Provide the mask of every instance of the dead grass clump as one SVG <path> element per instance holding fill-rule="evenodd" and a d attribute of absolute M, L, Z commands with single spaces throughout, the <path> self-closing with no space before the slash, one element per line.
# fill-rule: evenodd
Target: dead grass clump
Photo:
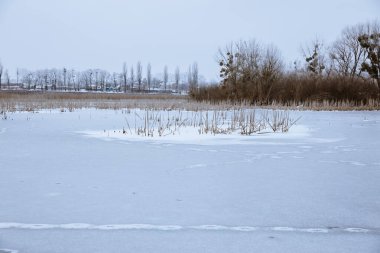
<path fill-rule="evenodd" d="M 300 118 L 294 119 L 290 116 L 289 111 L 273 110 L 261 110 L 258 116 L 256 110 L 246 109 L 241 109 L 230 111 L 221 111 L 217 110 L 211 111 L 187 111 L 179 110 L 171 111 L 139 110 L 132 110 L 132 116 L 125 117 L 126 125 L 122 128 L 122 133 L 126 135 L 131 135 L 151 137 L 157 136 L 162 137 L 170 135 L 179 135 L 184 131 L 191 129 L 201 135 L 213 135 L 237 133 L 244 135 L 251 135 L 256 133 L 279 132 L 287 132 Z"/>

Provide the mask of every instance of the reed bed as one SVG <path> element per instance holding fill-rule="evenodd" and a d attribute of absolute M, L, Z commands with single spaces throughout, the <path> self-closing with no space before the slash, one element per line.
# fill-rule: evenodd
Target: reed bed
<path fill-rule="evenodd" d="M 160 111 L 148 109 L 142 110 L 134 109 L 132 110 L 123 110 L 123 113 L 129 114 L 125 116 L 125 122 L 126 126 L 122 128 L 122 134 L 127 135 L 153 137 L 157 136 L 162 137 L 170 135 L 180 135 L 185 132 L 190 132 L 191 134 L 210 135 L 230 134 L 237 133 L 241 135 L 249 135 L 276 132 L 288 132 L 291 127 L 296 124 L 300 118 L 295 118 L 291 117 L 289 111 L 277 110 L 234 109 L 230 111 L 224 110 L 202 111 L 204 110 L 194 111 L 185 111 L 180 109 L 171 111 L 160 110 Z"/>
<path fill-rule="evenodd" d="M 207 110 L 229 110 L 249 108 L 257 108 L 290 110 L 380 110 L 380 102 L 377 100 L 370 100 L 365 103 L 361 103 L 349 101 L 330 101 L 326 100 L 318 101 L 307 101 L 302 103 L 296 102 L 288 102 L 284 104 L 275 101 L 268 105 L 253 104 L 249 101 L 222 101 L 212 102 L 208 101 L 198 102 L 191 99 L 187 96 L 182 95 L 162 94 L 112 93 L 95 93 L 85 92 L 81 93 L 67 92 L 45 92 L 15 91 L 0 91 L 0 112 L 25 111 L 36 111 L 44 109 L 59 109 L 63 111 L 72 111 L 78 109 L 88 108 L 105 109 L 111 109 L 115 110 L 136 108 L 143 109 L 169 110 L 182 109 L 190 111 Z"/>

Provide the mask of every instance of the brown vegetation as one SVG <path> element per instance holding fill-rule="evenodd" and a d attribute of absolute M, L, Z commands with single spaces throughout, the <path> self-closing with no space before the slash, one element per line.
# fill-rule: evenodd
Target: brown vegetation
<path fill-rule="evenodd" d="M 295 75 L 288 75 L 265 86 L 260 83 L 251 82 L 245 83 L 238 83 L 235 92 L 233 88 L 225 85 L 219 86 L 204 87 L 193 91 L 190 96 L 198 101 L 210 101 L 214 103 L 227 100 L 227 101 L 248 102 L 253 105 L 269 105 L 273 104 L 290 105 L 307 105 L 313 102 L 333 104 L 339 102 L 344 102 L 355 106 L 366 105 L 373 103 L 379 103 L 379 90 L 376 84 L 364 80 L 341 77 L 320 78 L 316 79 L 307 77 L 299 77 Z M 259 86 L 264 87 L 260 90 Z"/>
<path fill-rule="evenodd" d="M 241 41 L 227 46 L 225 50 L 219 50 L 220 77 L 223 79 L 219 85 L 190 90 L 190 96 L 197 101 L 209 101 L 214 103 L 222 101 L 239 102 L 247 102 L 254 105 L 270 105 L 274 104 L 287 105 L 308 105 L 317 103 L 330 104 L 348 104 L 352 106 L 375 106 L 379 104 L 380 98 L 380 63 L 380 25 L 375 22 L 346 28 L 342 33 L 341 37 L 329 47 L 325 48 L 322 42 L 316 40 L 310 45 L 303 49 L 303 55 L 305 62 L 299 66 L 296 61 L 294 70 L 285 70 L 280 51 L 273 46 L 263 46 L 255 41 Z"/>
<path fill-rule="evenodd" d="M 98 93 L 86 92 L 82 93 L 74 92 L 60 92 L 18 91 L 4 91 L 0 91 L 0 111 L 34 111 L 42 109 L 64 109 L 71 110 L 85 108 L 112 109 L 137 108 L 153 108 L 157 107 L 165 109 L 167 108 L 180 106 L 184 102 L 187 100 L 182 97 L 168 94 L 139 94 L 135 93 L 131 94 L 117 93 Z"/>
<path fill-rule="evenodd" d="M 234 101 L 232 100 L 216 99 L 215 95 L 224 96 L 222 92 L 218 93 L 219 87 L 216 86 L 208 89 L 199 89 L 199 94 L 203 94 L 207 98 L 207 92 L 212 92 L 214 96 L 212 100 L 209 98 L 197 101 L 189 99 L 189 96 L 182 96 L 166 94 L 139 94 L 135 93 L 131 94 L 113 93 L 89 93 L 50 92 L 10 91 L 0 91 L 0 112 L 25 111 L 37 111 L 43 109 L 59 109 L 63 111 L 71 111 L 84 108 L 109 109 L 117 110 L 134 108 L 160 110 L 170 110 L 181 109 L 189 111 L 214 110 L 231 110 L 249 108 L 286 109 L 309 110 L 380 110 L 380 100 L 369 100 L 365 103 L 356 103 L 348 101 L 330 101 L 323 99 L 306 101 L 301 103 L 295 101 L 286 103 L 274 102 L 267 104 L 259 104 L 246 100 Z M 215 89 L 213 93 L 212 89 Z"/>

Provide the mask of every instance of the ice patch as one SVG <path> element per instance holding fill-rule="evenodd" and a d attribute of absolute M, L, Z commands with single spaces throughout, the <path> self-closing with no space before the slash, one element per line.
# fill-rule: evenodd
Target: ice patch
<path fill-rule="evenodd" d="M 349 164 L 351 164 L 357 166 L 366 166 L 366 164 L 359 162 L 354 161 Z"/>
<path fill-rule="evenodd" d="M 210 231 L 235 231 L 239 232 L 272 231 L 284 233 L 292 232 L 301 233 L 373 233 L 380 234 L 380 228 L 345 228 L 329 226 L 329 227 L 310 228 L 288 227 L 279 226 L 269 227 L 245 226 L 208 225 L 183 226 L 181 225 L 165 225 L 143 224 L 112 224 L 98 225 L 83 223 L 55 224 L 36 224 L 14 223 L 0 223 L 0 229 L 14 229 L 33 230 L 37 229 L 42 230 L 52 229 L 73 230 L 100 230 L 104 231 L 121 230 L 142 230 L 165 231 L 197 230 Z"/>
<path fill-rule="evenodd" d="M 369 231 L 369 229 L 359 228 L 348 228 L 344 229 L 345 231 L 355 233 L 368 233 Z"/>
<path fill-rule="evenodd" d="M 174 230 L 179 230 L 183 228 L 179 226 L 169 225 L 161 225 L 141 224 L 121 224 L 119 225 L 115 224 L 113 225 L 106 225 L 94 226 L 94 229 L 105 230 L 161 230 L 165 231 Z"/>
<path fill-rule="evenodd" d="M 203 149 L 195 148 L 190 148 L 187 150 L 191 151 L 202 152 L 205 151 Z"/>
<path fill-rule="evenodd" d="M 350 161 L 340 160 L 341 163 L 345 163 L 356 166 L 366 166 L 366 164 L 358 161 Z"/>
<path fill-rule="evenodd" d="M 57 228 L 59 227 L 59 225 L 49 224 L 34 224 L 16 223 L 0 223 L 0 229 L 18 229 L 37 230 L 44 230 L 48 229 Z"/>
<path fill-rule="evenodd" d="M 300 154 L 303 152 L 297 151 L 280 151 L 275 153 L 279 154 Z"/>
<path fill-rule="evenodd" d="M 231 227 L 231 230 L 236 231 L 249 232 L 258 230 L 258 228 L 256 227 L 242 226 L 238 226 L 236 227 Z"/>
<path fill-rule="evenodd" d="M 0 249 L 0 253 L 18 253 L 18 251 L 17 250 L 7 249 Z"/>
<path fill-rule="evenodd" d="M 92 225 L 84 223 L 73 223 L 71 224 L 63 224 L 59 226 L 59 228 L 66 229 L 91 229 L 92 227 Z"/>
<path fill-rule="evenodd" d="M 192 226 L 189 228 L 200 230 L 227 230 L 228 228 L 228 227 L 221 225 L 202 225 L 198 226 Z"/>
<path fill-rule="evenodd" d="M 310 141 L 316 143 L 322 144 L 331 143 L 339 142 L 345 140 L 345 138 L 310 138 Z"/>
<path fill-rule="evenodd" d="M 353 145 L 339 145 L 341 146 L 336 146 L 335 145 L 334 150 L 338 151 L 347 152 L 351 152 L 359 150 Z"/>
<path fill-rule="evenodd" d="M 342 150 L 342 151 L 347 152 L 357 151 L 357 149 L 351 148 L 345 148 L 343 149 Z"/>
<path fill-rule="evenodd" d="M 271 228 L 271 230 L 276 231 L 284 231 L 288 232 L 292 231 L 296 231 L 296 229 L 291 227 L 275 227 Z"/>
<path fill-rule="evenodd" d="M 324 163 L 332 164 L 336 164 L 339 162 L 328 160 L 320 160 L 317 162 Z"/>
<path fill-rule="evenodd" d="M 110 225 L 105 225 L 93 226 L 93 229 L 104 230 L 153 230 L 168 231 L 181 230 L 183 226 L 175 225 L 160 225 L 142 224 L 114 224 Z"/>
<path fill-rule="evenodd" d="M 300 229 L 298 230 L 302 232 L 315 233 L 328 233 L 329 231 L 328 229 L 324 228 L 308 228 L 306 229 Z"/>
<path fill-rule="evenodd" d="M 327 151 L 322 151 L 319 153 L 326 154 L 331 154 L 336 153 L 336 152 L 329 150 L 325 150 Z"/>
<path fill-rule="evenodd" d="M 189 165 L 185 167 L 187 168 L 198 168 L 205 167 L 208 165 L 204 164 L 192 164 L 194 165 Z"/>
<path fill-rule="evenodd" d="M 61 193 L 57 192 L 50 192 L 52 193 L 47 193 L 46 196 L 49 197 L 56 197 L 61 195 Z"/>

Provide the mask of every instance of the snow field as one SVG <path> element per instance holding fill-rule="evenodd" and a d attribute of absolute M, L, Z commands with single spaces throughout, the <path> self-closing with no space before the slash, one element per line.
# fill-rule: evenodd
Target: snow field
<path fill-rule="evenodd" d="M 380 160 L 378 156 L 380 152 L 380 114 L 376 112 L 290 112 L 290 118 L 302 118 L 285 133 L 266 130 L 242 136 L 238 130 L 229 134 L 199 133 L 199 126 L 181 128 L 181 134 L 154 137 L 121 133 L 127 128 L 126 116 L 134 133 L 134 112 L 86 109 L 72 112 L 48 111 L 41 113 L 7 113 L 7 120 L 0 120 L 0 248 L 34 253 L 91 252 L 270 252 L 379 252 L 380 206 Z"/>

